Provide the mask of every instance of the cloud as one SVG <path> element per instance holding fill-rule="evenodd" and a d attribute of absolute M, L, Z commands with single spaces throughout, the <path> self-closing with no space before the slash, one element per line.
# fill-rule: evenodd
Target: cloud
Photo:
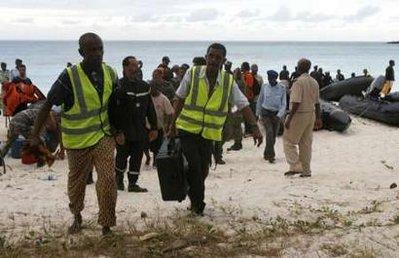
<path fill-rule="evenodd" d="M 168 23 L 169 22 L 173 23 L 177 22 L 178 23 L 183 21 L 182 17 L 178 16 L 167 16 L 163 18 L 163 21 Z"/>
<path fill-rule="evenodd" d="M 336 18 L 336 16 L 319 13 L 318 14 L 307 12 L 301 12 L 296 15 L 296 20 L 306 22 L 322 22 L 334 19 Z"/>
<path fill-rule="evenodd" d="M 376 6 L 366 6 L 361 8 L 355 13 L 356 14 L 346 16 L 345 15 L 344 20 L 351 22 L 363 21 L 363 20 L 376 14 L 380 12 L 380 8 Z"/>
<path fill-rule="evenodd" d="M 34 23 L 35 22 L 34 18 L 30 17 L 26 17 L 28 18 L 17 18 L 12 20 L 13 23 L 28 24 Z"/>
<path fill-rule="evenodd" d="M 290 9 L 291 8 L 289 8 L 285 6 L 280 6 L 280 8 L 272 15 L 268 17 L 266 17 L 267 20 L 279 22 L 301 21 L 302 22 L 322 22 L 330 20 L 337 18 L 336 16 L 324 14 L 322 13 L 313 13 L 306 11 L 301 12 L 297 13 L 292 13 Z"/>
<path fill-rule="evenodd" d="M 69 26 L 74 26 L 82 23 L 80 22 L 82 21 L 75 19 L 64 19 L 66 20 L 62 20 L 61 23 L 61 24 Z"/>
<path fill-rule="evenodd" d="M 259 16 L 260 12 L 259 9 L 254 10 L 250 10 L 246 9 L 241 11 L 236 14 L 237 17 L 248 18 L 255 17 Z"/>
<path fill-rule="evenodd" d="M 216 9 L 208 8 L 206 9 L 199 9 L 192 12 L 190 14 L 186 19 L 186 21 L 190 22 L 209 21 L 215 20 L 218 18 L 219 14 L 219 13 Z"/>

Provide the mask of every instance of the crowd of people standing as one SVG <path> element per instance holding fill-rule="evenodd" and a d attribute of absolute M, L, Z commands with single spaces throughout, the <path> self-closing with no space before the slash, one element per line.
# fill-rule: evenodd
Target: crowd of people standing
<path fill-rule="evenodd" d="M 257 65 L 244 62 L 233 71 L 233 63 L 227 60 L 227 48 L 222 44 L 214 43 L 209 46 L 204 57 L 194 57 L 191 65 L 185 64 L 170 66 L 171 60 L 166 55 L 154 70 L 150 80 L 144 80 L 142 69 L 143 64 L 137 56 L 127 56 L 122 61 L 122 77 L 118 78 L 116 70 L 103 62 L 103 42 L 97 34 L 87 33 L 79 38 L 79 51 L 83 61 L 75 65 L 69 64 L 52 86 L 47 97 L 41 96 L 31 103 L 43 100 L 35 113 L 29 132 L 24 135 L 32 148 L 42 143 L 41 133 L 48 122 L 54 106 L 59 107 L 58 126 L 62 151 L 66 151 L 69 165 L 68 184 L 69 207 L 74 217 L 69 233 L 78 233 L 82 228 L 82 212 L 84 205 L 85 188 L 93 170 L 97 172 L 96 187 L 99 205 L 99 215 L 98 222 L 102 227 L 103 234 L 109 234 L 116 223 L 115 209 L 118 190 L 125 191 L 124 177 L 127 173 L 128 192 L 148 192 L 146 188 L 139 185 L 139 179 L 143 157 L 146 156 L 146 165 L 151 163 L 149 152 L 153 152 L 152 166 L 157 167 L 155 158 L 165 138 L 180 137 L 183 153 L 188 163 L 187 179 L 189 186 L 188 195 L 191 203 L 190 210 L 196 215 L 202 215 L 205 207 L 205 180 L 208 176 L 213 154 L 215 164 L 225 164 L 223 157 L 223 144 L 231 139 L 235 142 L 226 150 L 237 151 L 243 149 L 242 138 L 251 136 L 258 147 L 263 143 L 263 137 L 258 124 L 264 127 L 266 134 L 266 144 L 262 157 L 270 163 L 275 163 L 276 157 L 274 147 L 278 133 L 284 128 L 283 139 L 284 152 L 289 168 L 285 176 L 299 175 L 303 177 L 311 177 L 312 129 L 322 127 L 319 99 L 319 89 L 333 82 L 330 74 L 316 66 L 310 74 L 311 62 L 306 59 L 299 60 L 294 72 L 290 74 L 285 64 L 280 72 L 269 70 L 265 79 L 259 74 Z M 28 83 L 20 63 L 18 79 Z M 2 72 L 0 78 L 12 78 L 12 73 Z M 344 80 L 342 73 L 338 70 L 336 80 Z"/>

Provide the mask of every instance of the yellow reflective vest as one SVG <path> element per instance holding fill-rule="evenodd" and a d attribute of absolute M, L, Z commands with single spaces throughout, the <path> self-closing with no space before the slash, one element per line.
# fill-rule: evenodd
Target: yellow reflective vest
<path fill-rule="evenodd" d="M 110 135 L 110 125 L 108 117 L 108 101 L 113 90 L 113 84 L 117 78 L 116 72 L 110 67 L 105 64 L 102 65 L 103 73 L 103 94 L 101 100 L 97 91 L 79 64 L 66 69 L 71 82 L 74 98 L 74 104 L 69 110 L 65 112 L 62 106 L 61 121 L 62 140 L 65 148 L 70 149 L 82 149 L 90 147 L 96 144 L 106 135 Z"/>
<path fill-rule="evenodd" d="M 206 66 L 194 66 L 191 70 L 191 82 L 189 86 L 189 93 L 185 100 L 184 106 L 176 122 L 176 128 L 182 130 L 195 134 L 200 134 L 203 138 L 215 141 L 221 141 L 223 128 L 228 112 L 228 105 L 232 90 L 233 82 L 233 76 L 225 71 L 220 71 L 221 81 L 220 79 L 220 84 L 217 82 L 212 92 L 209 91 L 206 81 L 206 76 L 205 74 Z"/>

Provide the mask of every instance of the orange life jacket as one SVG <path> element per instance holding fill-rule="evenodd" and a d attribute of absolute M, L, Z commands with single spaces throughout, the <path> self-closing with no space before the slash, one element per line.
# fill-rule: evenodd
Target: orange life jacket
<path fill-rule="evenodd" d="M 5 109 L 5 116 L 13 116 L 15 111 L 17 107 L 23 104 L 33 103 L 39 100 L 38 96 L 35 95 L 36 90 L 36 86 L 32 84 L 26 84 L 21 82 L 19 83 L 11 83 L 6 87 L 7 89 L 3 98 L 3 102 L 6 108 Z"/>
<path fill-rule="evenodd" d="M 255 96 L 254 91 L 254 87 L 253 89 L 254 83 L 254 79 L 253 75 L 249 72 L 244 72 L 243 75 L 244 82 L 246 87 L 246 91 L 245 94 L 248 100 L 251 101 L 253 100 Z"/>

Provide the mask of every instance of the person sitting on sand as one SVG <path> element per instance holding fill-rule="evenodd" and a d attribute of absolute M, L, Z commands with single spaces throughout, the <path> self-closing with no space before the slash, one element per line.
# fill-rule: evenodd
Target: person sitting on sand
<path fill-rule="evenodd" d="M 23 136 L 27 140 L 31 135 L 32 129 L 40 110 L 38 105 L 34 108 L 30 108 L 22 111 L 17 114 L 11 119 L 7 135 L 7 140 L 5 145 L 1 150 L 1 159 L 3 159 L 8 152 L 12 145 L 18 138 L 19 136 Z M 50 152 L 54 152 L 56 149 L 60 141 L 59 134 L 60 136 L 59 128 L 56 117 L 58 115 L 52 110 L 46 121 L 43 129 L 41 133 L 41 137 L 44 141 Z"/>

